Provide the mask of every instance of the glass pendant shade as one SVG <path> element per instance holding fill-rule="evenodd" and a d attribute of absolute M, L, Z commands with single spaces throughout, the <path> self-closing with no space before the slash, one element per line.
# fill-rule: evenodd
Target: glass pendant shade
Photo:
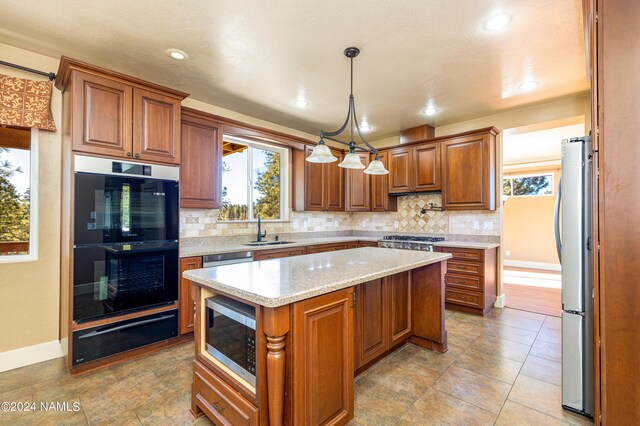
<path fill-rule="evenodd" d="M 337 165 L 340 167 L 350 169 L 364 169 L 365 167 L 362 163 L 360 158 L 357 154 L 353 153 L 348 153 L 350 154 L 347 154 L 342 162 Z"/>
<path fill-rule="evenodd" d="M 328 146 L 321 142 L 314 148 L 310 156 L 306 158 L 306 161 L 314 163 L 327 163 L 334 162 L 338 160 L 332 153 Z"/>
<path fill-rule="evenodd" d="M 385 169 L 383 162 L 378 159 L 374 159 L 369 165 L 363 172 L 363 173 L 373 175 L 382 175 L 390 173 Z"/>

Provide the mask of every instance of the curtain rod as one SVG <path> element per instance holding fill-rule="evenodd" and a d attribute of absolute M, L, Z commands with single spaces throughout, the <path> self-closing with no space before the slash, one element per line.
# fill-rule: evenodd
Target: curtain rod
<path fill-rule="evenodd" d="M 39 75 L 43 76 L 48 77 L 49 81 L 51 81 L 55 80 L 56 76 L 55 72 L 51 72 L 47 73 L 48 72 L 41 71 L 27 67 L 3 61 L 0 60 L 0 65 L 2 65 L 13 68 L 28 72 Z"/>

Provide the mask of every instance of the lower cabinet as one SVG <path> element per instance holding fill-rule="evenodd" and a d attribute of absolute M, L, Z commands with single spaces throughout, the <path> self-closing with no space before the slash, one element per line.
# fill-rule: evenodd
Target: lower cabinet
<path fill-rule="evenodd" d="M 180 334 L 184 334 L 195 331 L 194 330 L 195 301 L 193 291 L 193 286 L 192 282 L 182 277 L 182 273 L 187 270 L 202 268 L 202 257 L 190 257 L 180 259 L 180 276 L 179 299 L 180 314 L 179 319 L 179 330 Z"/>
<path fill-rule="evenodd" d="M 348 288 L 293 304 L 293 374 L 295 378 L 292 391 L 294 396 L 293 425 L 311 425 L 346 424 L 353 416 L 354 408 L 353 403 L 354 399 L 353 376 L 354 309 L 353 288 Z"/>
<path fill-rule="evenodd" d="M 348 248 L 348 243 L 333 243 L 331 244 L 325 244 L 309 246 L 307 248 L 307 254 L 312 254 L 325 252 L 334 251 L 344 250 Z"/>
<path fill-rule="evenodd" d="M 351 242 L 347 243 L 347 248 L 349 249 L 365 247 L 378 247 L 378 245 L 377 241 L 354 241 L 356 242 Z"/>
<path fill-rule="evenodd" d="M 303 255 L 307 253 L 306 247 L 294 247 L 290 248 L 268 250 L 254 251 L 254 261 L 274 259 Z"/>
<path fill-rule="evenodd" d="M 395 346 L 401 343 L 410 337 L 412 332 L 411 309 L 411 285 L 409 272 L 404 272 L 395 275 L 361 284 L 356 287 L 355 339 L 354 364 L 356 370 L 374 360 Z"/>
<path fill-rule="evenodd" d="M 225 382 L 212 373 L 204 366 L 197 361 L 194 361 L 194 366 L 193 393 L 192 398 L 198 402 L 198 407 L 211 419 L 217 424 L 240 426 L 257 426 L 259 423 L 259 409 L 243 397 Z"/>

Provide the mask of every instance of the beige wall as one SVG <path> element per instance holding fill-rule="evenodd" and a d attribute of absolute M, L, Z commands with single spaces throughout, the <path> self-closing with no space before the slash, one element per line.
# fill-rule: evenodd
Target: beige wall
<path fill-rule="evenodd" d="M 559 261 L 557 256 L 553 229 L 554 221 L 555 192 L 561 174 L 559 168 L 552 169 L 545 168 L 541 169 L 533 169 L 513 170 L 503 176 L 537 173 L 554 173 L 554 188 L 552 196 L 510 197 L 505 203 L 503 209 L 503 238 L 502 253 L 504 261 L 519 261 L 545 263 L 559 265 Z"/>
<path fill-rule="evenodd" d="M 0 263 L 0 345 L 0 352 L 50 341 L 58 339 L 59 295 L 60 194 L 61 148 L 61 132 L 40 131 L 39 145 L 38 220 L 38 261 L 18 263 Z M 57 71 L 58 60 L 9 46 L 0 44 L 0 56 L 2 60 L 45 71 Z M 52 100 L 52 109 L 57 128 L 61 127 L 61 93 L 54 89 Z M 40 77 L 5 67 L 0 67 L 0 73 L 21 78 L 40 79 Z"/>

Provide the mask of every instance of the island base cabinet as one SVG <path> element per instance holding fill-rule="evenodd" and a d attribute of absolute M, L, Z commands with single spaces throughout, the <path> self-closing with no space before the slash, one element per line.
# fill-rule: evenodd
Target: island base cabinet
<path fill-rule="evenodd" d="M 258 409 L 222 380 L 212 373 L 204 366 L 197 361 L 194 361 L 194 371 L 192 403 L 196 404 L 191 408 L 195 415 L 202 411 L 216 424 L 223 425 L 244 426 L 257 426 L 259 423 Z"/>
<path fill-rule="evenodd" d="M 353 365 L 353 320 L 354 310 L 353 287 L 294 303 L 292 316 L 293 322 L 293 425 L 343 425 L 353 418 L 354 410 Z"/>

